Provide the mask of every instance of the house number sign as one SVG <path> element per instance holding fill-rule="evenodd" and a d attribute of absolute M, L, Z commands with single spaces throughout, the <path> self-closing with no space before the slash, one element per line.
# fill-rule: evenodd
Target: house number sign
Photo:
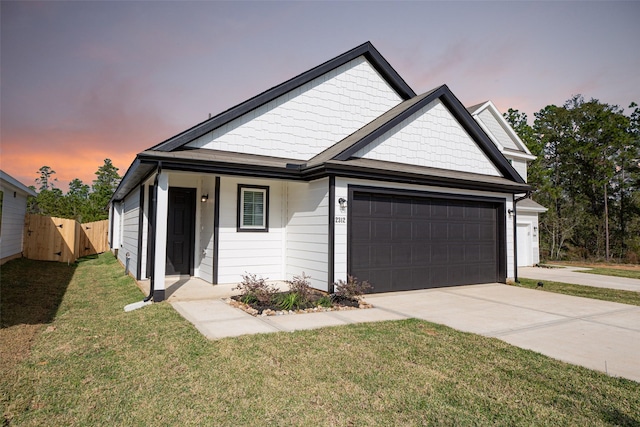
<path fill-rule="evenodd" d="M 344 216 L 336 216 L 335 219 L 335 223 L 338 224 L 346 224 L 346 217 Z"/>

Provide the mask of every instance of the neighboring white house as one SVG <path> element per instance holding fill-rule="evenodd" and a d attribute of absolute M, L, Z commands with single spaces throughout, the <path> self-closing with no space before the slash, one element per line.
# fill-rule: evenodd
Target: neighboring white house
<path fill-rule="evenodd" d="M 36 196 L 35 192 L 4 172 L 0 170 L 0 216 L 1 220 L 0 227 L 0 265 L 12 259 L 21 257 L 23 249 L 23 233 L 28 196 Z"/>
<path fill-rule="evenodd" d="M 535 159 L 524 143 L 491 101 L 488 101 L 468 108 L 469 111 L 505 157 L 509 160 L 514 168 L 526 182 L 528 163 Z M 539 263 L 539 226 L 538 215 L 548 210 L 534 201 L 525 194 L 516 195 L 516 240 L 517 266 L 531 266 Z"/>
<path fill-rule="evenodd" d="M 306 272 L 315 288 L 332 291 L 334 282 L 352 275 L 371 282 L 376 292 L 505 281 L 516 274 L 513 207 L 516 194 L 526 193 L 530 187 L 445 84 L 418 96 L 371 44 L 367 42 L 205 121 L 137 155 L 112 198 L 110 213 L 110 246 L 138 279 L 150 278 L 154 301 L 165 299 L 165 275 L 195 276 L 211 283 L 237 283 L 245 271 L 281 281 Z"/>

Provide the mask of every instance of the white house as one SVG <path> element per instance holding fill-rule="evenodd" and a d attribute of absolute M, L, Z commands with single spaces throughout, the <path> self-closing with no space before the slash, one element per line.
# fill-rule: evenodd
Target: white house
<path fill-rule="evenodd" d="M 526 183 L 528 163 L 535 159 L 524 143 L 491 101 L 483 103 L 468 108 L 469 111 L 498 148 L 524 180 Z M 517 266 L 531 266 L 539 263 L 539 226 L 538 215 L 548 210 L 534 201 L 526 194 L 516 195 L 516 208 L 513 215 L 517 215 L 516 220 L 516 254 Z"/>
<path fill-rule="evenodd" d="M 27 187 L 11 176 L 0 170 L 0 265 L 12 259 L 18 258 L 22 256 L 23 246 L 23 234 L 28 195 L 36 197 L 36 192 Z"/>
<path fill-rule="evenodd" d="M 150 278 L 153 300 L 164 300 L 166 275 L 196 276 L 210 283 L 237 283 L 245 271 L 278 281 L 306 272 L 314 287 L 331 292 L 334 282 L 352 275 L 371 282 L 376 292 L 505 281 L 516 274 L 513 207 L 516 194 L 526 193 L 530 188 L 474 118 L 445 85 L 418 96 L 371 44 L 367 42 L 221 113 L 137 155 L 114 194 L 111 205 L 110 243 L 123 265 L 128 260 L 131 272 L 139 279 Z"/>

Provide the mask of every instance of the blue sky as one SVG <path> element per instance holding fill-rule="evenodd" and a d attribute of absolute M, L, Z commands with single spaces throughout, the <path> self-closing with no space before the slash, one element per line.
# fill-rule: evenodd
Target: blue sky
<path fill-rule="evenodd" d="M 77 177 L 89 184 L 104 158 L 111 158 L 123 174 L 137 153 L 209 117 L 369 40 L 418 94 L 445 83 L 467 107 L 491 98 L 500 110 L 519 109 L 533 118 L 533 113 L 550 104 L 561 104 L 576 93 L 625 108 L 633 101 L 640 103 L 640 24 L 640 2 L 172 2 L 0 2 L 0 126 L 1 149 L 0 168 L 28 185 L 34 184 L 37 169 L 45 164 L 57 171 L 59 186 L 65 190 L 69 181 Z"/>

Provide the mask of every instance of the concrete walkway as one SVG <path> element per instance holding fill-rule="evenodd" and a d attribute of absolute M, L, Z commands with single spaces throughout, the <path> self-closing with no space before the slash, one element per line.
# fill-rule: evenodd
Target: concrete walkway
<path fill-rule="evenodd" d="M 476 285 L 370 295 L 366 299 L 374 308 L 357 310 L 262 317 L 254 317 L 225 303 L 221 298 L 225 292 L 230 295 L 231 287 L 212 286 L 197 280 L 188 292 L 187 287 L 173 293 L 169 300 L 173 307 L 210 340 L 249 334 L 291 331 L 366 322 L 418 318 L 446 325 L 460 330 L 497 338 L 519 347 L 533 350 L 557 359 L 640 382 L 640 307 L 570 296 L 500 284 Z"/>
<path fill-rule="evenodd" d="M 640 292 L 640 280 L 636 279 L 608 276 L 597 274 L 592 274 L 581 272 L 590 270 L 590 268 L 576 267 L 542 268 L 540 267 L 518 267 L 518 276 L 521 277 L 543 281 L 547 280 L 580 285 L 604 288 L 626 290 Z"/>

